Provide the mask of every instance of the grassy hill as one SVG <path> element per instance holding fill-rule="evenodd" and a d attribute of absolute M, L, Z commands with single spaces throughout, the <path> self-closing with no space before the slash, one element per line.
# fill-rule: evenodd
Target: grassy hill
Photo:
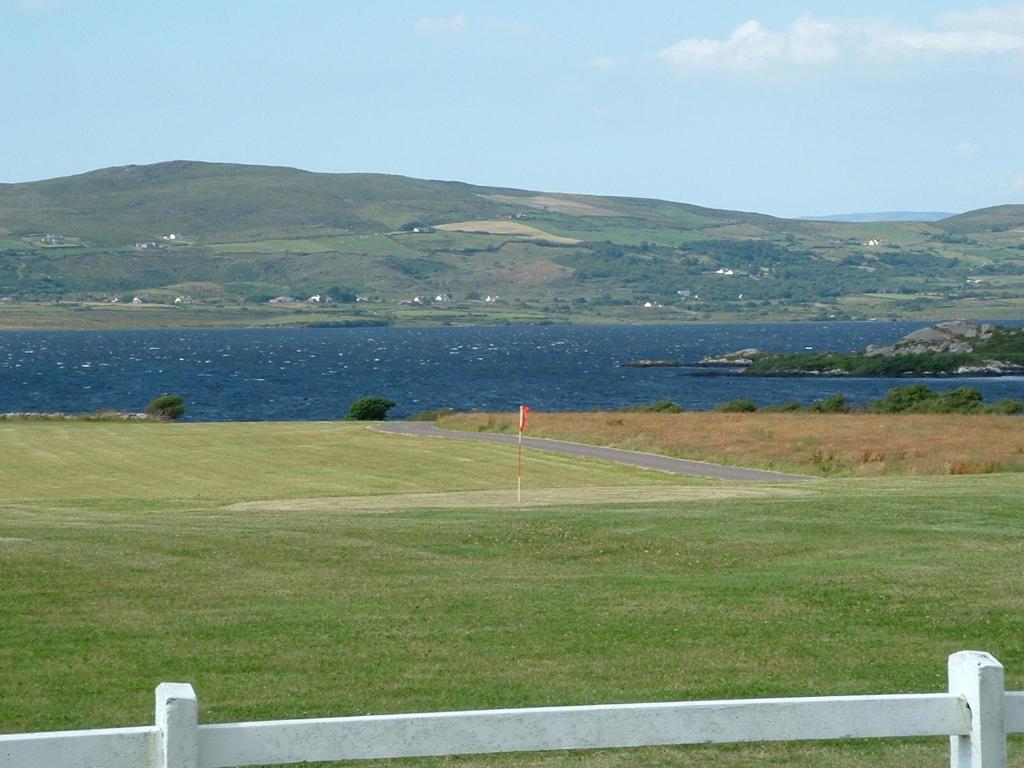
<path fill-rule="evenodd" d="M 173 316 L 155 320 L 151 308 L 136 309 L 135 325 L 202 323 L 209 312 L 247 309 L 248 317 L 230 315 L 229 324 L 275 323 L 283 314 L 266 303 L 275 296 L 333 296 L 339 303 L 291 313 L 284 322 L 313 322 L 492 321 L 522 315 L 556 320 L 593 318 L 649 320 L 901 316 L 1019 316 L 1024 308 L 1024 206 L 1000 206 L 933 222 L 850 223 L 791 220 L 657 200 L 550 193 L 373 174 L 325 174 L 285 168 L 177 161 L 145 166 L 127 166 L 38 182 L 0 185 L 0 301 L 0 327 L 19 326 L 26 302 L 73 302 L 98 310 L 115 298 L 167 305 L 180 295 L 193 300 Z M 50 313 L 56 324 L 75 323 L 59 308 Z"/>
<path fill-rule="evenodd" d="M 177 161 L 144 166 L 126 166 L 99 170 L 75 176 L 18 184 L 0 185 L 0 224 L 11 232 L 70 232 L 97 245 L 115 246 L 176 231 L 206 242 L 259 241 L 267 239 L 379 233 L 398 229 L 409 223 L 439 224 L 496 218 L 518 213 L 562 207 L 580 216 L 618 216 L 659 221 L 667 225 L 719 221 L 739 221 L 768 218 L 656 201 L 557 195 L 540 204 L 532 201 L 540 194 L 521 190 L 474 186 L 458 182 L 420 180 L 395 175 L 314 173 L 291 168 Z"/>
<path fill-rule="evenodd" d="M 1002 205 L 971 211 L 944 219 L 938 225 L 947 231 L 954 233 L 973 233 L 998 232 L 1021 228 L 1024 223 L 1024 205 Z"/>

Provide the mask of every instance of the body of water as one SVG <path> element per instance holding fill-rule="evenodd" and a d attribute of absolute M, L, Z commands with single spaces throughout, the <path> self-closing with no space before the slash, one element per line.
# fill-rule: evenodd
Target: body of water
<path fill-rule="evenodd" d="M 873 343 L 889 343 L 927 323 L 686 324 L 655 326 L 516 326 L 503 327 L 109 331 L 105 332 L 0 332 L 0 411 L 52 411 L 141 410 L 152 398 L 169 393 L 185 395 L 189 420 L 317 420 L 342 418 L 352 401 L 368 394 L 396 400 L 393 418 L 440 407 L 509 411 L 524 402 L 541 411 L 586 411 L 670 400 L 695 411 L 741 397 L 765 404 L 794 400 L 807 403 L 842 391 L 852 402 L 865 402 L 919 379 L 761 378 L 706 374 L 695 368 L 629 368 L 621 364 L 638 358 L 669 358 L 691 363 L 708 354 L 720 354 L 747 347 L 784 352 L 807 350 L 855 351 Z M 935 390 L 967 385 L 980 388 L 988 401 L 1009 397 L 1024 399 L 1024 377 L 925 379 Z"/>

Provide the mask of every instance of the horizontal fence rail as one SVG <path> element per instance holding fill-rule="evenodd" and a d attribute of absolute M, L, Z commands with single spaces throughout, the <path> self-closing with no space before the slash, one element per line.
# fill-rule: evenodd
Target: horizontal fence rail
<path fill-rule="evenodd" d="M 155 760 L 158 745 L 162 738 L 162 732 L 155 726 L 72 731 L 30 734 L 0 735 L 0 766 L 13 768 L 93 768 L 100 766 L 107 768 L 148 768 L 159 765 Z"/>
<path fill-rule="evenodd" d="M 710 701 L 532 708 L 198 725 L 198 702 L 189 684 L 162 684 L 157 688 L 156 725 L 143 727 L 30 734 L 0 735 L 0 766 L 11 768 L 219 768 L 288 763 L 531 751 L 771 741 L 938 736 L 949 737 L 952 768 L 1006 768 L 1006 733 L 1024 733 L 1024 692 L 1004 692 L 1002 666 L 988 654 L 966 650 L 950 657 L 948 693 Z"/>
<path fill-rule="evenodd" d="M 200 768 L 229 768 L 261 763 L 372 759 L 509 752 L 717 743 L 965 734 L 970 733 L 970 714 L 962 698 L 948 694 L 805 698 L 540 708 L 378 716 L 200 726 L 199 733 Z"/>
<path fill-rule="evenodd" d="M 1005 694 L 1005 721 L 1007 733 L 1024 733 L 1024 692 L 1009 692 Z"/>

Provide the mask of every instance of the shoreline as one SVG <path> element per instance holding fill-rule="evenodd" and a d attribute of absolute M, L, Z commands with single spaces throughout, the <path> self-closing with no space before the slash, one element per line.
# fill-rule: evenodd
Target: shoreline
<path fill-rule="evenodd" d="M 850 324 L 863 325 L 917 324 L 923 326 L 942 321 L 945 316 L 872 319 L 789 317 L 742 317 L 728 316 L 697 319 L 651 319 L 628 317 L 591 317 L 561 318 L 543 317 L 514 319 L 496 318 L 490 321 L 468 321 L 431 318 L 405 318 L 392 322 L 262 322 L 244 323 L 222 322 L 171 323 L 47 323 L 9 322 L 5 315 L 4 305 L 0 305 L 0 333 L 53 332 L 180 331 L 304 330 L 385 329 L 539 327 L 599 327 L 622 326 L 645 327 L 694 327 L 727 325 L 732 326 L 755 325 L 765 326 Z M 1017 315 L 1005 318 L 978 317 L 971 320 L 1024 326 L 1024 311 Z M 697 364 L 683 362 L 680 368 Z"/>
<path fill-rule="evenodd" d="M 0 301 L 0 332 L 105 330 L 257 329 L 261 328 L 472 327 L 551 325 L 580 325 L 691 326 L 732 324 L 847 323 L 910 323 L 931 324 L 958 317 L 967 317 L 979 322 L 1024 324 L 1024 306 L 983 307 L 900 312 L 867 317 L 851 313 L 828 317 L 811 308 L 798 307 L 786 312 L 775 311 L 740 313 L 729 311 L 703 313 L 699 316 L 675 310 L 659 310 L 656 314 L 631 307 L 614 306 L 569 314 L 541 306 L 490 308 L 472 306 L 411 308 L 394 306 L 356 307 L 271 307 L 263 305 L 218 305 L 178 307 L 164 304 L 112 305 L 81 301 L 56 302 Z"/>

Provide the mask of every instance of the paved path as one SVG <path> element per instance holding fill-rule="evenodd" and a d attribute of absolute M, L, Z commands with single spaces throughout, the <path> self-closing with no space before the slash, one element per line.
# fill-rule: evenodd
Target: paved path
<path fill-rule="evenodd" d="M 523 446 L 531 449 L 608 461 L 676 474 L 697 476 L 725 480 L 747 482 L 787 482 L 817 479 L 811 476 L 790 474 L 673 458 L 655 454 L 555 440 L 523 437 Z M 383 431 L 397 434 L 487 442 L 513 444 L 517 442 L 517 436 L 505 434 L 451 431 L 437 428 L 433 422 L 384 422 L 377 428 Z"/>

